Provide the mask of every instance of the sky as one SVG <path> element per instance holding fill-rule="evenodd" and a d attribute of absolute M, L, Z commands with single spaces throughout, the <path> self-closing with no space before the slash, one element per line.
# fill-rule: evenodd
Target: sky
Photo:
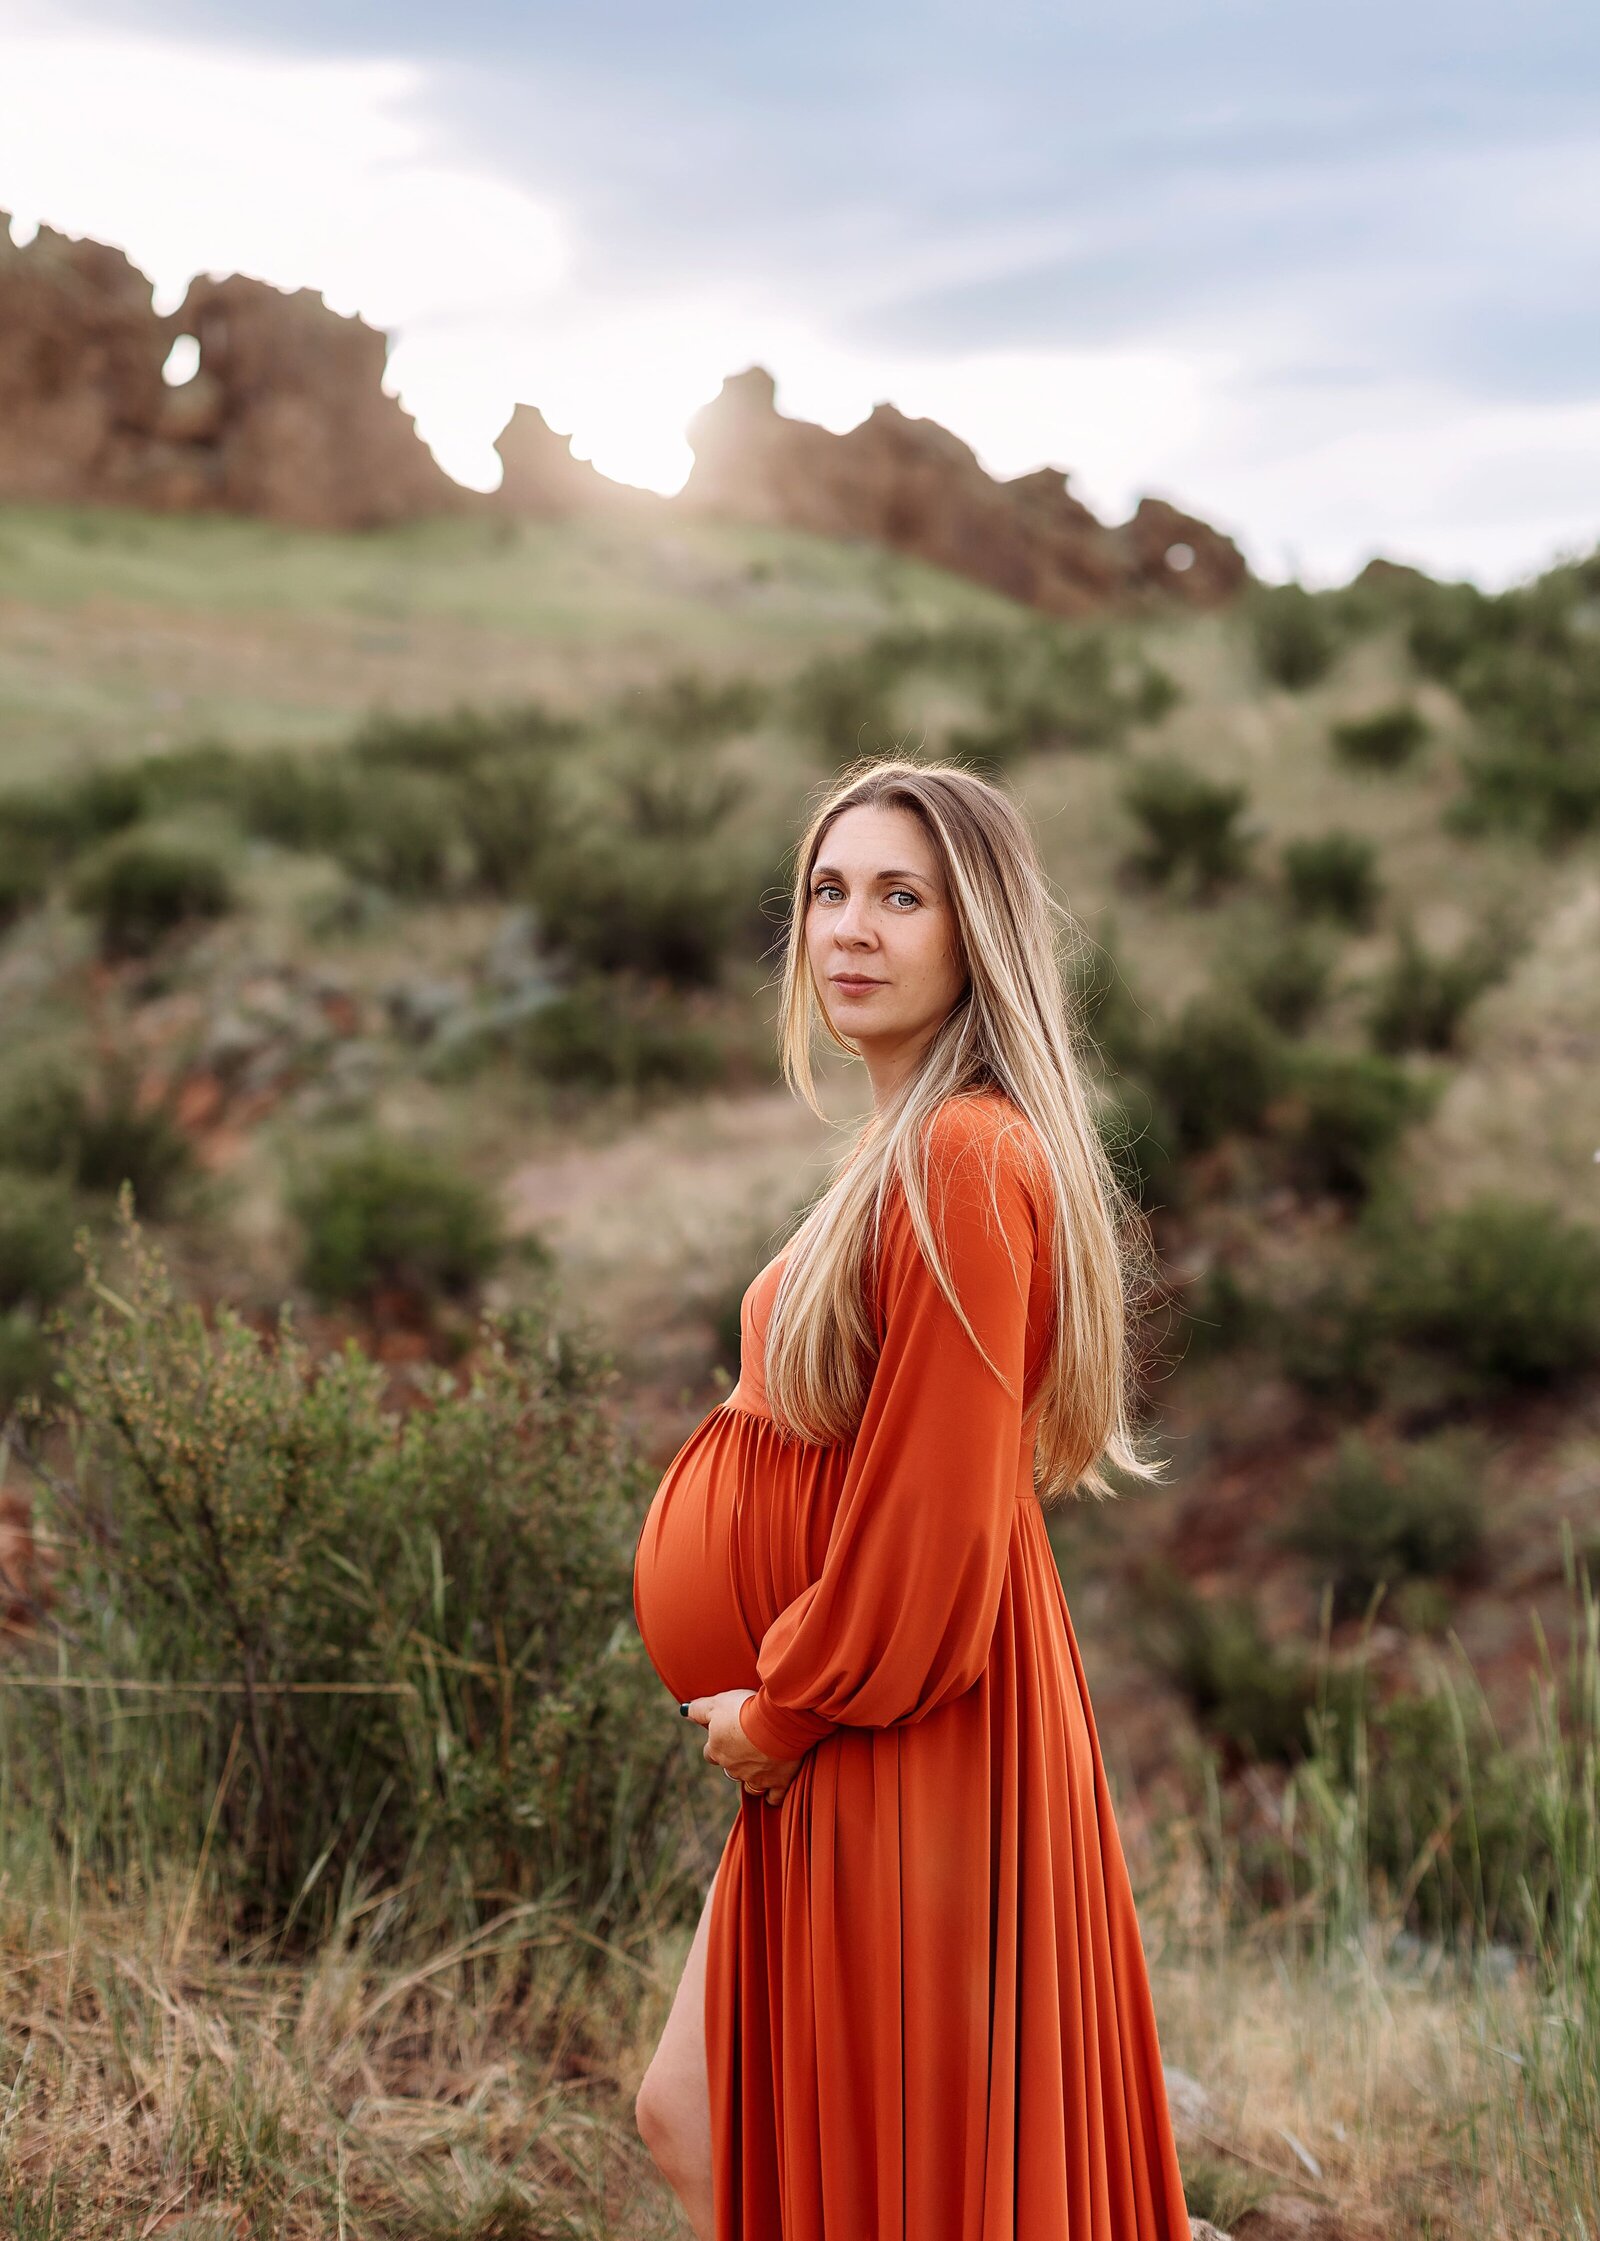
<path fill-rule="evenodd" d="M 1234 534 L 1261 575 L 1337 583 L 1377 552 L 1498 587 L 1600 539 L 1600 11 L 1587 0 L 1344 0 L 1333 10 L 1302 0 L 817 0 L 786 10 L 695 0 L 483 0 L 0 0 L 0 203 L 20 239 L 40 223 L 122 245 L 172 308 L 193 272 L 245 271 L 282 287 L 310 286 L 391 334 L 388 381 L 447 470 L 479 488 L 498 479 L 493 441 L 517 401 L 533 403 L 607 474 L 670 491 L 690 470 L 684 424 L 727 375 L 759 361 L 776 375 L 780 410 L 844 430 L 884 399 L 950 426 L 1002 477 L 1057 465 L 1103 517 L 1123 518 L 1145 491 L 1172 499 Z"/>

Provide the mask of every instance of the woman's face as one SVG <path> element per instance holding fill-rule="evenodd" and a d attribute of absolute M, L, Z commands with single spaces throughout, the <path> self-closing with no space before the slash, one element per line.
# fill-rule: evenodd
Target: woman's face
<path fill-rule="evenodd" d="M 820 999 L 834 1030 L 860 1047 L 879 1096 L 899 1083 L 963 992 L 966 980 L 958 959 L 954 917 L 931 842 L 919 818 L 909 810 L 862 805 L 840 813 L 824 834 L 811 876 L 804 923 L 807 954 Z"/>

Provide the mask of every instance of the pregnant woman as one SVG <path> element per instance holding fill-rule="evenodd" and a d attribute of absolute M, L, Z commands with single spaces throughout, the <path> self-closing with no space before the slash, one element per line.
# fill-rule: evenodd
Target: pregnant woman
<path fill-rule="evenodd" d="M 1041 1506 L 1053 1494 L 1110 1492 L 1101 1464 L 1152 1479 L 1133 1441 L 1125 1324 L 1133 1234 L 1092 1119 L 1054 937 L 1061 912 L 1010 797 L 962 768 L 891 761 L 856 768 L 835 786 L 800 843 L 782 1005 L 784 1072 L 813 1109 L 812 1026 L 866 1063 L 875 1106 L 817 1205 L 743 1296 L 740 1380 L 668 1465 L 635 1552 L 634 1607 L 649 1658 L 740 1799 L 665 2029 L 637 2099 L 638 2124 L 700 2241 L 1189 2241 L 1144 1953 L 1086 1685 Z"/>

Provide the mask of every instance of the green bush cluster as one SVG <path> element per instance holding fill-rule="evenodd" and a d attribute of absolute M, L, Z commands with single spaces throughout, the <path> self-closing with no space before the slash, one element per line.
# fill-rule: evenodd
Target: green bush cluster
<path fill-rule="evenodd" d="M 1377 1592 L 1407 1581 L 1466 1577 L 1478 1563 L 1484 1545 L 1484 1448 L 1481 1436 L 1457 1427 L 1408 1445 L 1379 1447 L 1358 1431 L 1347 1430 L 1340 1438 L 1335 1459 L 1309 1481 L 1283 1531 L 1286 1543 L 1307 1558 L 1318 1578 L 1331 1585 L 1335 1618 L 1359 1615 Z"/>
<path fill-rule="evenodd" d="M 206 1688 L 118 1730 L 121 1764 L 84 1783 L 94 1698 L 35 1698 L 6 1728 L 8 1810 L 72 1826 L 79 1871 L 91 1876 L 120 1860 L 119 1846 L 162 1841 L 191 1854 L 209 1809 L 220 1815 L 214 1869 L 238 1912 L 280 1922 L 331 1916 L 344 1880 L 427 1891 L 430 1904 L 476 1918 L 528 1895 L 606 1915 L 635 1897 L 640 1879 L 673 1875 L 671 1795 L 684 1757 L 631 1625 L 631 1552 L 644 1488 L 604 1404 L 605 1360 L 537 1309 L 489 1326 L 465 1384 L 441 1372 L 402 1417 L 384 1409 L 385 1371 L 353 1347 L 318 1360 L 286 1312 L 266 1339 L 224 1307 L 209 1319 L 176 1297 L 163 1263 L 128 1222 L 115 1287 L 93 1292 L 67 1331 L 62 1377 L 74 1427 L 71 1483 L 52 1473 L 40 1492 L 64 1558 L 49 1656 L 111 1659 L 113 1672 Z"/>
<path fill-rule="evenodd" d="M 1412 703 L 1400 702 L 1362 718 L 1335 724 L 1331 735 L 1336 755 L 1351 768 L 1364 771 L 1395 771 L 1411 763 L 1429 734 L 1426 720 Z"/>
<path fill-rule="evenodd" d="M 492 1201 L 476 1181 L 425 1148 L 392 1137 L 378 1135 L 328 1156 L 293 1182 L 289 1208 L 303 1231 L 302 1278 L 312 1292 L 323 1301 L 368 1301 L 379 1292 L 394 1291 L 420 1299 L 468 1296 L 493 1270 L 505 1249 L 501 1225 Z"/>
<path fill-rule="evenodd" d="M 1287 1099 L 1277 1134 L 1296 1185 L 1309 1193 L 1361 1199 L 1371 1190 L 1406 1129 L 1432 1109 L 1443 1086 L 1442 1080 L 1419 1077 L 1385 1056 L 1306 1046 L 1292 1052 L 1285 1061 Z"/>
<path fill-rule="evenodd" d="M 1501 929 L 1486 929 L 1466 941 L 1454 954 L 1443 955 L 1423 947 L 1409 921 L 1401 927 L 1396 957 L 1374 982 L 1367 1014 L 1367 1029 L 1376 1049 L 1390 1053 L 1412 1050 L 1447 1052 L 1455 1049 L 1464 1017 L 1481 993 L 1504 976 L 1514 956 L 1514 940 Z"/>
<path fill-rule="evenodd" d="M 1193 997 L 1154 1036 L 1145 1055 L 1145 1073 L 1174 1128 L 1177 1147 L 1189 1152 L 1207 1149 L 1232 1131 L 1256 1129 L 1287 1080 L 1288 1066 L 1282 1039 L 1254 1006 L 1231 991 L 1210 991 Z"/>
<path fill-rule="evenodd" d="M 1410 629 L 1410 649 L 1419 667 L 1452 687 L 1477 724 L 1477 737 L 1461 756 L 1462 791 L 1448 813 L 1452 828 L 1470 834 L 1519 830 L 1552 848 L 1594 829 L 1600 821 L 1600 639 L 1595 628 L 1600 609 L 1600 555 L 1551 569 L 1533 583 L 1490 596 L 1467 584 L 1431 586 L 1418 601 Z"/>
<path fill-rule="evenodd" d="M 29 1053 L 0 1084 L 0 1144 L 6 1164 L 37 1176 L 56 1178 L 84 1192 L 112 1196 L 128 1182 L 142 1208 L 153 1217 L 170 1212 L 194 1166 L 189 1143 L 166 1102 L 144 1096 L 133 1068 L 120 1061 L 98 1061 L 83 1052 L 62 1048 Z"/>
<path fill-rule="evenodd" d="M 1205 1596 L 1164 1562 L 1154 1560 L 1142 1567 L 1135 1585 L 1135 1623 L 1145 1654 L 1181 1694 L 1204 1731 L 1244 1760 L 1291 1763 L 1309 1748 L 1308 1716 L 1315 1700 L 1310 1661 L 1294 1650 L 1267 1641 L 1250 1598 Z"/>
<path fill-rule="evenodd" d="M 1139 829 L 1139 842 L 1130 860 L 1133 871 L 1156 884 L 1186 883 L 1195 900 L 1209 900 L 1223 885 L 1242 876 L 1248 861 L 1250 838 L 1239 823 L 1249 797 L 1246 786 L 1214 781 L 1176 757 L 1149 757 L 1140 761 L 1123 787 L 1120 799 Z"/>
<path fill-rule="evenodd" d="M 1381 890 L 1377 872 L 1377 849 L 1370 840 L 1352 833 L 1333 831 L 1285 842 L 1282 852 L 1284 887 L 1291 910 L 1302 919 L 1326 918 L 1358 930 L 1372 923 Z"/>
<path fill-rule="evenodd" d="M 1325 596 L 1314 595 L 1295 582 L 1278 585 L 1255 585 L 1246 598 L 1246 612 L 1257 662 L 1263 677 L 1287 690 L 1300 692 L 1319 682 L 1332 667 L 1340 646 L 1336 612 Z"/>
<path fill-rule="evenodd" d="M 223 916 L 236 906 L 235 886 L 226 855 L 217 845 L 198 836 L 134 827 L 104 843 L 77 867 L 70 888 L 71 903 L 95 920 L 101 953 L 109 958 L 145 957 L 166 937 L 181 928 Z"/>
<path fill-rule="evenodd" d="M 1356 1406 L 1368 1403 L 1403 1380 L 1419 1395 L 1453 1406 L 1468 1406 L 1567 1383 L 1591 1370 L 1600 1353 L 1600 1237 L 1548 1204 L 1485 1191 L 1453 1211 L 1425 1220 L 1388 1193 L 1377 1202 L 1350 1267 L 1323 1280 L 1305 1299 L 1278 1310 L 1271 1323 L 1285 1369 L 1311 1392 Z"/>

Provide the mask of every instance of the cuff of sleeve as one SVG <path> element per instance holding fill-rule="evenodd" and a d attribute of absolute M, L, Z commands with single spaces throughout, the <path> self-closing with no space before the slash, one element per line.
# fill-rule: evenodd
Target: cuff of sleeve
<path fill-rule="evenodd" d="M 739 1720 L 748 1740 L 767 1757 L 781 1762 L 797 1758 L 832 1731 L 833 1723 L 820 1716 L 798 1709 L 787 1709 L 773 1704 L 762 1688 L 742 1702 L 738 1710 Z"/>

